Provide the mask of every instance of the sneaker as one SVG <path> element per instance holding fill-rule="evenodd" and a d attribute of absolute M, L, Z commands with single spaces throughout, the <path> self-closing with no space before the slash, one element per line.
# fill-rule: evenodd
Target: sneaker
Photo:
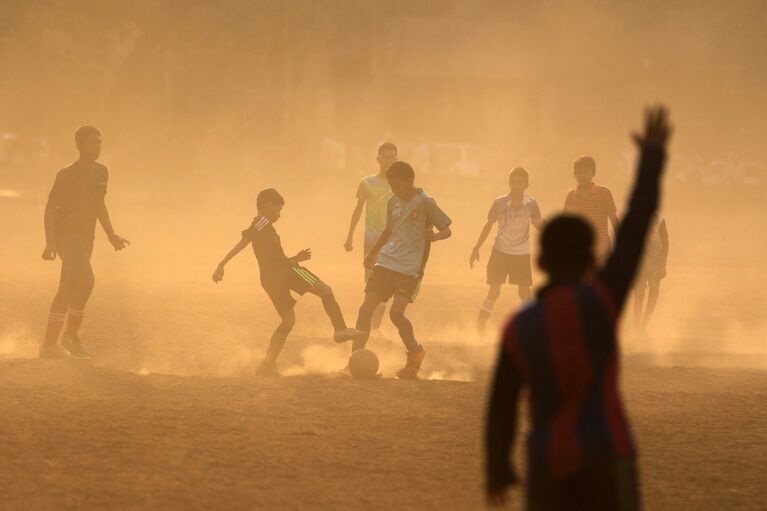
<path fill-rule="evenodd" d="M 422 363 L 425 357 L 425 351 L 422 347 L 421 350 L 414 353 L 408 352 L 406 365 L 397 373 L 397 377 L 401 379 L 416 379 Z"/>
<path fill-rule="evenodd" d="M 259 377 L 280 377 L 281 375 L 274 361 L 267 359 L 265 359 L 256 370 L 255 374 Z"/>
<path fill-rule="evenodd" d="M 67 351 L 75 358 L 84 359 L 89 359 L 90 355 L 84 348 L 80 340 L 77 336 L 64 336 L 61 341 L 61 346 Z"/>
<path fill-rule="evenodd" d="M 61 346 L 57 344 L 42 344 L 39 349 L 39 359 L 68 359 L 72 357 L 68 351 Z"/>
<path fill-rule="evenodd" d="M 340 343 L 355 340 L 368 334 L 367 333 L 353 328 L 345 328 L 347 329 L 336 331 L 334 334 L 334 342 Z"/>

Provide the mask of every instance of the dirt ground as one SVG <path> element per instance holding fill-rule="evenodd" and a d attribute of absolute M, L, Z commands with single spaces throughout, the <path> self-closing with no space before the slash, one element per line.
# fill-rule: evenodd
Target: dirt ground
<path fill-rule="evenodd" d="M 0 509 L 477 509 L 482 503 L 482 423 L 488 380 L 495 349 L 493 336 L 480 340 L 455 325 L 474 314 L 463 289 L 432 284 L 412 310 L 417 331 L 428 352 L 422 382 L 400 382 L 391 377 L 404 358 L 397 342 L 380 340 L 370 345 L 380 356 L 384 378 L 374 381 L 349 381 L 332 374 L 345 363 L 346 349 L 328 341 L 328 327 L 316 299 L 307 297 L 298 304 L 298 325 L 280 361 L 285 377 L 275 380 L 256 379 L 251 373 L 265 347 L 275 316 L 262 292 L 254 286 L 200 287 L 157 286 L 140 292 L 105 280 L 94 296 L 82 333 L 95 355 L 92 362 L 34 360 L 51 282 L 13 286 L 14 300 L 3 300 L 0 340 Z M 717 356 L 720 368 L 703 367 L 680 355 L 659 357 L 633 352 L 624 359 L 623 387 L 640 448 L 643 491 L 647 510 L 681 510 L 762 509 L 767 498 L 763 471 L 767 448 L 767 372 L 736 357 Z M 350 285 L 336 293 L 351 317 L 359 289 Z M 512 508 L 519 509 L 520 493 L 513 493 Z M 171 306 L 184 300 L 186 308 Z"/>

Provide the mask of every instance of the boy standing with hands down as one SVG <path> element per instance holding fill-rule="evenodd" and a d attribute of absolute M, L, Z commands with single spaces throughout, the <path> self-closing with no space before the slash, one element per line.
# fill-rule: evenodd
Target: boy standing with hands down
<path fill-rule="evenodd" d="M 394 296 L 390 311 L 390 318 L 396 327 L 407 350 L 407 364 L 396 374 L 403 379 L 416 379 L 425 355 L 423 347 L 416 340 L 412 324 L 404 314 L 408 305 L 414 302 L 420 286 L 432 242 L 447 239 L 451 234 L 450 225 L 452 221 L 423 190 L 414 186 L 414 169 L 407 163 L 398 160 L 389 167 L 387 176 L 393 195 L 388 202 L 386 227 L 366 258 L 363 264 L 372 271 L 365 289 L 365 299 L 359 311 L 356 328 L 364 334 L 353 342 L 353 351 L 364 348 L 369 336 L 372 316 L 379 305 Z"/>
<path fill-rule="evenodd" d="M 500 295 L 501 287 L 508 279 L 509 284 L 517 285 L 520 299 L 525 302 L 531 298 L 532 272 L 530 252 L 530 223 L 540 230 L 544 227 L 537 201 L 524 193 L 529 184 L 529 173 L 523 167 L 516 167 L 509 175 L 509 193 L 495 199 L 488 213 L 487 221 L 471 254 L 469 263 L 471 268 L 480 258 L 479 250 L 489 234 L 494 223 L 498 224 L 497 233 L 487 268 L 487 282 L 489 289 L 478 316 L 477 328 L 479 332 L 483 332 L 496 301 Z"/>

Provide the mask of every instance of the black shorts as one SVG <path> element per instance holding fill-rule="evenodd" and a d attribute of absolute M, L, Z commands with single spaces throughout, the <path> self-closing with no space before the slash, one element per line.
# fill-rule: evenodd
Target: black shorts
<path fill-rule="evenodd" d="M 508 279 L 508 283 L 516 285 L 531 286 L 533 282 L 532 278 L 531 259 L 530 254 L 518 255 L 511 255 L 503 253 L 494 249 L 487 264 L 487 284 L 504 284 Z"/>
<path fill-rule="evenodd" d="M 275 277 L 262 278 L 262 286 L 267 293 L 280 317 L 294 308 L 296 302 L 291 293 L 292 290 L 300 295 L 304 294 L 316 284 L 320 279 L 306 268 L 296 265 Z"/>
<path fill-rule="evenodd" d="M 595 511 L 637 511 L 641 508 L 639 481 L 635 460 L 631 458 L 622 458 L 602 462 L 583 469 L 563 480 L 528 482 L 526 510 L 532 511 L 558 509 L 581 509 Z"/>
<path fill-rule="evenodd" d="M 410 303 L 414 302 L 420 289 L 421 278 L 415 277 L 388 269 L 377 265 L 373 270 L 367 282 L 365 289 L 365 293 L 373 293 L 382 297 L 386 301 L 394 295 L 401 296 L 408 299 Z"/>

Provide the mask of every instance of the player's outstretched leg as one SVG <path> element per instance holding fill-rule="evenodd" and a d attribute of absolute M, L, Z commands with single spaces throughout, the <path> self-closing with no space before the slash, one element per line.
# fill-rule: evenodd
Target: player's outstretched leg
<path fill-rule="evenodd" d="M 295 313 L 292 308 L 281 313 L 281 322 L 275 330 L 271 338 L 270 343 L 265 358 L 255 373 L 260 376 L 279 376 L 279 372 L 276 365 L 276 360 L 280 353 L 290 332 L 291 332 L 295 324 Z"/>
<path fill-rule="evenodd" d="M 390 319 L 397 328 L 403 343 L 407 350 L 407 358 L 406 365 L 396 375 L 402 379 L 416 379 L 425 355 L 425 351 L 415 338 L 413 327 L 411 321 L 403 314 L 410 302 L 407 298 L 396 295 L 393 303 L 390 309 Z"/>
<path fill-rule="evenodd" d="M 330 286 L 320 280 L 313 284 L 308 292 L 320 298 L 324 309 L 332 324 L 334 331 L 334 340 L 337 342 L 345 342 L 359 337 L 362 333 L 352 328 L 348 328 L 339 305 Z"/>
<path fill-rule="evenodd" d="M 489 285 L 488 293 L 478 314 L 477 325 L 477 331 L 480 333 L 484 332 L 487 322 L 491 316 L 496 300 L 499 298 L 501 289 L 501 284 L 497 283 L 493 283 Z"/>

